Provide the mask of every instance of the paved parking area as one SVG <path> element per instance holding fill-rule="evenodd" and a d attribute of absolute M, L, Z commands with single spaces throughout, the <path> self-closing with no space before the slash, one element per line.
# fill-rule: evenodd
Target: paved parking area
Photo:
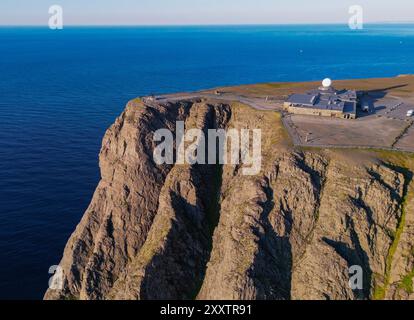
<path fill-rule="evenodd" d="M 397 97 L 392 97 L 376 98 L 372 96 L 366 96 L 361 99 L 361 105 L 367 104 L 370 106 L 370 110 L 368 113 L 360 111 L 358 112 L 359 118 L 371 118 L 377 116 L 383 116 L 403 120 L 407 120 L 407 111 L 413 109 L 414 109 L 414 103 L 409 100 L 403 100 Z"/>
<path fill-rule="evenodd" d="M 362 121 L 354 120 L 322 118 L 313 116 L 297 115 L 290 115 L 290 122 L 299 140 L 301 145 L 316 146 L 345 146 L 349 147 L 354 146 L 363 147 L 391 147 L 400 134 L 405 121 L 389 119 L 384 117 L 367 119 Z"/>
<path fill-rule="evenodd" d="M 364 96 L 362 103 L 367 103 L 371 106 L 369 112 L 363 112 L 359 110 L 357 120 L 350 120 L 292 114 L 286 114 L 283 110 L 283 101 L 233 94 L 200 93 L 194 93 L 158 96 L 156 100 L 160 102 L 199 98 L 215 99 L 229 102 L 238 101 L 260 110 L 273 110 L 282 112 L 284 124 L 295 145 L 322 147 L 356 147 L 393 149 L 414 152 L 414 117 L 407 118 L 407 111 L 414 108 L 414 99 L 403 99 L 392 96 L 384 96 L 379 93 L 372 92 Z"/>
<path fill-rule="evenodd" d="M 290 135 L 296 145 L 324 147 L 355 147 L 378 148 L 395 149 L 414 152 L 414 117 L 407 117 L 407 111 L 414 108 L 412 101 L 406 100 L 402 100 L 396 97 L 365 97 L 365 102 L 369 99 L 371 108 L 369 113 L 360 112 L 360 117 L 355 120 L 335 119 L 321 117 L 300 115 L 286 115 L 284 121 Z"/>

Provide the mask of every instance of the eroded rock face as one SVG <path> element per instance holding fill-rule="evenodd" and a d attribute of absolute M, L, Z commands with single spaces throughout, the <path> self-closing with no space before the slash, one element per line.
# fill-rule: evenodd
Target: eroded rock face
<path fill-rule="evenodd" d="M 299 151 L 285 145 L 278 129 L 280 119 L 273 113 L 256 111 L 244 106 L 214 102 L 186 101 L 165 105 L 146 105 L 133 100 L 105 135 L 100 156 L 102 179 L 82 220 L 68 242 L 60 265 L 64 271 L 64 287 L 62 291 L 48 290 L 45 299 L 308 299 L 369 299 L 376 298 L 403 299 L 414 298 L 410 286 L 414 265 L 414 218 L 411 184 L 412 175 L 409 168 L 393 165 L 382 159 L 371 157 L 352 162 L 332 151 Z M 168 128 L 174 132 L 177 119 L 184 121 L 187 128 L 258 128 L 262 129 L 263 150 L 262 169 L 258 176 L 244 176 L 240 166 L 226 165 L 156 165 L 152 158 L 154 148 L 153 133 L 160 128 Z M 364 276 L 362 290 L 351 290 L 349 268 L 355 265 L 362 267 Z"/>
<path fill-rule="evenodd" d="M 60 265 L 63 269 L 65 278 L 63 291 L 47 291 L 45 298 L 50 299 L 63 298 L 104 299 L 121 271 L 125 269 L 129 261 L 136 256 L 145 241 L 158 208 L 158 197 L 171 166 L 157 166 L 153 161 L 152 152 L 155 146 L 151 133 L 160 128 L 168 128 L 174 132 L 175 128 L 175 121 L 185 119 L 192 105 L 187 103 L 165 106 L 145 107 L 139 102 L 131 101 L 123 113 L 105 134 L 100 155 L 101 180 L 93 197 L 91 204 L 67 244 Z"/>

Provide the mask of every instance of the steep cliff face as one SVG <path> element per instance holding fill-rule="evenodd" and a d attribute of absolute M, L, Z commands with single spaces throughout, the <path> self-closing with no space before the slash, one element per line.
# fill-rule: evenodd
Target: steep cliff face
<path fill-rule="evenodd" d="M 414 208 L 412 178 L 414 159 L 410 155 L 369 151 L 299 150 L 289 146 L 277 113 L 254 110 L 239 104 L 225 104 L 218 101 L 184 101 L 175 103 L 145 105 L 137 100 L 131 102 L 104 137 L 100 158 L 102 177 L 88 210 L 68 242 L 60 265 L 64 271 L 64 290 L 48 290 L 45 299 L 353 299 L 414 299 L 412 284 L 414 273 Z M 212 128 L 262 129 L 262 168 L 259 175 L 243 176 L 242 165 L 156 165 L 152 158 L 154 147 L 153 132 L 161 128 L 167 128 L 174 132 L 177 119 L 184 121 L 186 128 L 199 128 L 205 131 Z M 349 285 L 349 268 L 356 265 L 363 269 L 363 289 L 353 291 Z"/>

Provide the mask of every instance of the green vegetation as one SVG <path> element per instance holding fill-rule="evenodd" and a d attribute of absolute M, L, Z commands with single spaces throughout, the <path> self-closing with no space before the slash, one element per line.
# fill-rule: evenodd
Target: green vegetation
<path fill-rule="evenodd" d="M 140 98 L 137 98 L 133 99 L 129 102 L 132 103 L 142 104 L 142 99 Z"/>
<path fill-rule="evenodd" d="M 414 171 L 414 154 L 407 153 L 407 152 L 391 150 L 375 149 L 370 149 L 373 151 L 378 155 L 378 157 L 384 161 L 391 163 L 394 166 L 398 166 L 406 169 L 406 174 L 407 174 L 409 170 Z"/>
<path fill-rule="evenodd" d="M 386 292 L 384 287 L 380 286 L 376 286 L 374 290 L 373 297 L 374 300 L 383 300 L 385 298 L 385 294 Z"/>
<path fill-rule="evenodd" d="M 160 246 L 169 235 L 172 227 L 172 222 L 170 217 L 165 218 L 164 217 L 156 221 L 157 229 L 153 231 L 153 239 L 150 232 L 139 253 L 135 259 L 134 263 L 140 265 L 148 265 L 160 249 Z M 155 219 L 154 222 L 155 225 Z"/>
<path fill-rule="evenodd" d="M 387 255 L 385 273 L 382 275 L 378 274 L 374 274 L 375 284 L 372 297 L 375 300 L 381 300 L 385 299 L 386 294 L 390 281 L 394 258 L 396 252 L 400 242 L 406 224 L 407 206 L 412 200 L 414 197 L 414 184 L 412 181 L 412 172 L 414 172 L 414 155 L 405 152 L 399 151 L 379 149 L 369 149 L 348 148 L 348 152 L 361 152 L 374 155 L 392 169 L 404 175 L 405 181 L 402 203 L 400 208 L 401 212 L 401 216 L 396 229 L 397 230 L 385 229 L 385 231 L 392 240 L 392 242 Z M 412 293 L 414 291 L 413 286 L 414 268 L 412 272 L 403 277 L 399 286 L 408 293 Z M 308 151 L 313 151 L 322 150 L 325 148 L 311 147 L 301 147 L 301 150 Z M 332 149 L 340 150 L 340 148 L 329 148 Z"/>
<path fill-rule="evenodd" d="M 282 83 L 271 83 L 261 84 L 257 85 L 257 87 L 272 88 L 272 89 L 283 88 L 289 87 L 293 84 L 286 82 Z"/>
<path fill-rule="evenodd" d="M 376 300 L 381 300 L 385 298 L 386 292 L 390 283 L 391 273 L 393 265 L 393 260 L 406 224 L 407 206 L 413 198 L 414 194 L 414 188 L 412 180 L 412 174 L 414 163 L 414 155 L 410 155 L 402 152 L 388 151 L 381 150 L 377 152 L 382 160 L 387 162 L 387 165 L 396 171 L 404 175 L 405 180 L 404 184 L 403 195 L 401 206 L 401 216 L 396 229 L 393 233 L 389 234 L 393 240 L 387 255 L 385 272 L 383 282 L 383 286 L 376 285 L 374 290 L 373 297 Z M 413 272 L 404 277 L 399 286 L 408 292 L 412 291 L 412 279 L 414 275 L 414 269 Z"/>
<path fill-rule="evenodd" d="M 410 294 L 414 293 L 413 287 L 414 269 L 411 272 L 402 278 L 401 282 L 399 287 L 403 289 L 408 293 Z"/>
<path fill-rule="evenodd" d="M 390 279 L 391 275 L 393 259 L 399 243 L 403 229 L 404 231 L 406 213 L 405 206 L 405 199 L 401 206 L 402 214 L 399 223 L 395 232 L 395 236 L 392 244 L 389 249 L 386 260 L 386 266 L 384 278 L 384 287 L 377 287 L 374 293 L 374 298 L 376 297 L 380 300 L 384 299 L 386 291 L 390 283 Z"/>

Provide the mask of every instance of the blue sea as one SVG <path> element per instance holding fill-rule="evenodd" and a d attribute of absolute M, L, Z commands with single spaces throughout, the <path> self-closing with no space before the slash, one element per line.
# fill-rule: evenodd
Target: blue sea
<path fill-rule="evenodd" d="M 364 30 L 353 31 L 341 25 L 299 25 L 293 26 L 139 27 L 95 28 L 75 27 L 54 31 L 45 28 L 13 27 L 0 27 L 0 298 L 41 299 L 47 287 L 49 266 L 59 263 L 66 242 L 87 207 L 99 178 L 98 157 L 101 141 L 105 131 L 122 111 L 128 100 L 141 95 L 195 90 L 219 86 L 267 82 L 317 80 L 328 76 L 334 79 L 396 76 L 400 74 L 414 73 L 414 25 L 366 25 Z"/>

